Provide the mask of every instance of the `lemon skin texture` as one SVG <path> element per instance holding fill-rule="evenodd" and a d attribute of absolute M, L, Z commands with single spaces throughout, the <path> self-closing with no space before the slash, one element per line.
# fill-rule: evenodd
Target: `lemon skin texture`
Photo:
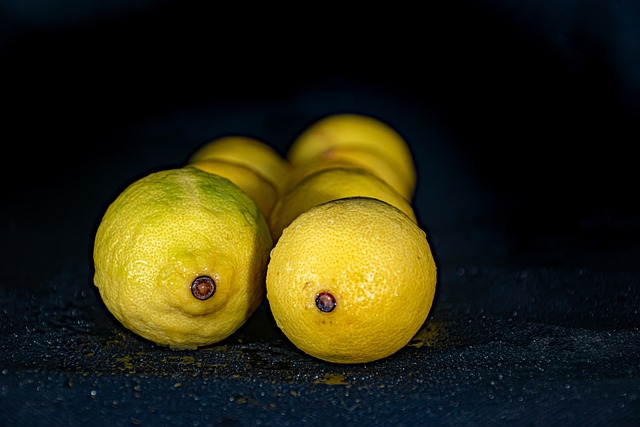
<path fill-rule="evenodd" d="M 338 146 L 327 149 L 311 159 L 305 162 L 292 167 L 287 182 L 287 188 L 293 187 L 306 177 L 321 170 L 340 167 L 347 167 L 364 169 L 380 178 L 401 195 L 409 201 L 413 198 L 415 190 L 415 181 L 408 180 L 403 172 L 391 161 L 374 150 L 363 147 Z"/>
<path fill-rule="evenodd" d="M 242 189 L 256 204 L 267 221 L 276 202 L 279 196 L 278 191 L 272 184 L 250 168 L 240 164 L 222 160 L 208 159 L 191 162 L 188 166 L 192 166 L 202 170 L 228 179 Z"/>
<path fill-rule="evenodd" d="M 391 164 L 396 172 L 401 175 L 402 184 L 412 195 L 417 181 L 416 170 L 411 151 L 407 142 L 392 126 L 376 118 L 362 114 L 348 113 L 339 113 L 326 116 L 310 124 L 292 143 L 287 152 L 287 158 L 291 164 L 295 166 L 309 162 L 331 149 L 341 147 L 366 150 L 376 154 L 377 158 L 384 159 Z"/>
<path fill-rule="evenodd" d="M 401 211 L 382 201 L 363 196 L 332 201 L 315 207 L 297 217 L 284 231 L 272 251 L 266 279 L 268 301 L 276 323 L 289 340 L 302 351 L 316 358 L 333 363 L 367 363 L 390 356 L 405 346 L 425 322 L 432 306 L 436 285 L 436 266 L 424 231 Z M 330 311 L 320 311 L 317 299 L 322 295 L 329 295 L 336 304 Z"/>
<path fill-rule="evenodd" d="M 93 255 L 95 268 L 94 281 L 107 308 L 126 328 L 155 343 L 177 349 L 193 349 L 223 340 L 237 330 L 252 314 L 263 299 L 266 268 L 272 243 L 266 222 L 255 204 L 242 190 L 227 179 L 190 167 L 152 173 L 129 185 L 107 209 L 96 232 Z M 210 298 L 202 300 L 195 297 L 191 290 L 194 280 L 202 276 L 211 278 L 215 283 L 215 292 Z"/>
<path fill-rule="evenodd" d="M 272 211 L 269 222 L 270 229 L 275 242 L 280 237 L 282 230 L 290 224 L 296 217 L 314 206 L 334 200 L 350 197 L 363 196 L 374 198 L 387 202 L 404 212 L 412 221 L 418 222 L 412 205 L 402 196 L 384 181 L 365 169 L 349 167 L 332 167 L 334 168 L 321 169 L 303 179 L 278 199 Z"/>
<path fill-rule="evenodd" d="M 188 164 L 204 160 L 220 160 L 240 165 L 251 169 L 282 193 L 290 167 L 290 163 L 285 159 L 272 147 L 263 141 L 252 137 L 241 135 L 229 135 L 216 138 L 206 143 L 194 152 L 189 159 Z"/>

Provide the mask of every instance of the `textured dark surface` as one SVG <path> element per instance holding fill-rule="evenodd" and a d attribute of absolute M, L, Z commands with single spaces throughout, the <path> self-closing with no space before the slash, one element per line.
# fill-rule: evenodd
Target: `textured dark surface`
<path fill-rule="evenodd" d="M 0 219 L 0 415 L 0 426 L 239 425 L 598 425 L 636 426 L 640 421 L 640 221 L 635 204 L 637 189 L 636 162 L 627 150 L 638 142 L 638 62 L 635 6 L 628 2 L 603 2 L 596 8 L 569 2 L 506 9 L 501 2 L 467 2 L 455 7 L 430 6 L 427 11 L 370 11 L 373 16 L 319 14 L 316 24 L 304 19 L 267 19 L 261 10 L 252 15 L 202 8 L 191 2 L 135 2 L 135 11 L 116 5 L 107 10 L 98 0 L 82 19 L 68 10 L 33 15 L 3 2 L 2 62 L 6 72 L 2 139 L 14 152 L 5 151 Z M 244 327 L 224 342 L 196 351 L 171 351 L 151 344 L 123 329 L 104 307 L 93 284 L 91 252 L 95 230 L 108 204 L 132 181 L 152 171 L 181 165 L 203 142 L 226 133 L 246 133 L 269 142 L 283 154 L 300 130 L 325 114 L 344 111 L 372 114 L 394 126 L 411 143 L 420 179 L 414 203 L 439 265 L 438 294 L 429 319 L 408 346 L 387 359 L 363 365 L 331 365 L 306 356 L 291 345 L 275 326 L 266 301 Z"/>

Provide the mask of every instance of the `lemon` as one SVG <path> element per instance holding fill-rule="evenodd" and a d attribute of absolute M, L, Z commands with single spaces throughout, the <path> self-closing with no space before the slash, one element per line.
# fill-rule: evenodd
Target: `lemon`
<path fill-rule="evenodd" d="M 211 140 L 194 152 L 187 162 L 192 163 L 202 160 L 221 160 L 238 164 L 251 169 L 277 189 L 282 192 L 290 166 L 289 162 L 280 155 L 273 147 L 262 141 L 251 137 L 240 135 L 228 135 Z"/>
<path fill-rule="evenodd" d="M 341 113 L 329 115 L 311 124 L 293 141 L 287 152 L 287 158 L 291 164 L 298 165 L 306 163 L 321 155 L 328 150 L 338 147 L 346 147 L 366 150 L 377 154 L 378 158 L 386 160 L 401 177 L 405 190 L 400 192 L 410 200 L 415 189 L 416 183 L 416 171 L 411 151 L 405 139 L 392 127 L 388 124 L 371 116 L 351 113 Z"/>
<path fill-rule="evenodd" d="M 284 231 L 272 250 L 266 278 L 267 299 L 277 325 L 291 342 L 305 353 L 322 360 L 335 363 L 361 363 L 370 362 L 390 356 L 406 345 L 425 322 L 432 306 L 436 287 L 436 267 L 425 232 L 403 212 L 387 203 L 373 198 L 355 197 L 331 201 L 312 208 L 298 216 Z"/>
<path fill-rule="evenodd" d="M 415 189 L 415 184 L 408 181 L 402 171 L 392 162 L 387 158 L 368 148 L 360 147 L 336 146 L 325 150 L 309 160 L 292 168 L 287 180 L 287 188 L 295 185 L 307 176 L 320 170 L 338 167 L 349 167 L 365 169 L 389 184 L 392 188 L 405 198 L 410 201 L 413 197 Z"/>
<path fill-rule="evenodd" d="M 274 241 L 278 239 L 282 232 L 296 217 L 314 206 L 336 199 L 358 196 L 364 196 L 379 199 L 392 205 L 404 212 L 412 221 L 417 222 L 415 214 L 410 202 L 400 195 L 384 181 L 365 169 L 340 167 L 323 169 L 311 174 L 303 179 L 282 196 L 275 204 L 270 218 L 269 225 Z"/>
<path fill-rule="evenodd" d="M 242 189 L 256 204 L 265 218 L 268 219 L 275 204 L 279 196 L 276 188 L 270 182 L 266 180 L 252 169 L 240 164 L 222 160 L 208 159 L 191 162 L 188 166 L 193 166 L 206 172 L 218 175 L 228 179 Z"/>
<path fill-rule="evenodd" d="M 108 207 L 97 229 L 94 245 L 94 281 L 107 308 L 126 328 L 155 343 L 177 349 L 191 349 L 221 341 L 237 330 L 251 315 L 263 299 L 266 267 L 272 242 L 266 222 L 256 205 L 241 189 L 227 179 L 192 167 L 186 167 L 151 173 L 128 186 Z"/>

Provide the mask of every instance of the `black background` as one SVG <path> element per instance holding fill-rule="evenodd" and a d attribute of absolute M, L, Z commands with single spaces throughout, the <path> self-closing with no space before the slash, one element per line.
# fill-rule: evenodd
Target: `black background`
<path fill-rule="evenodd" d="M 45 1 L 27 6 L 7 6 L 1 51 L 4 67 L 4 128 L 17 158 L 28 158 L 34 168 L 49 166 L 54 159 L 58 176 L 69 176 L 77 165 L 111 150 L 121 150 L 122 141 L 110 136 L 132 124 L 179 108 L 224 107 L 269 102 L 287 103 L 306 90 L 366 90 L 393 95 L 414 104 L 420 113 L 439 124 L 451 135 L 451 142 L 473 159 L 473 167 L 496 188 L 537 193 L 558 192 L 575 203 L 589 195 L 610 200 L 633 169 L 631 150 L 638 134 L 635 127 L 639 105 L 638 10 L 629 2 L 554 2 L 550 4 L 511 6 L 498 2 L 464 1 L 449 5 L 426 5 L 420 8 L 386 6 L 359 8 L 310 2 L 305 8 L 276 10 L 266 6 L 213 7 L 196 2 L 139 1 L 126 5 L 87 2 L 81 9 Z"/>
<path fill-rule="evenodd" d="M 470 162 L 464 166 L 499 194 L 522 204 L 538 222 L 566 220 L 606 205 L 626 208 L 634 204 L 634 148 L 639 107 L 638 10 L 631 2 L 586 2 L 512 6 L 506 4 L 472 1 L 416 7 L 354 7 L 312 3 L 303 8 L 275 10 L 265 5 L 257 7 L 206 6 L 197 2 L 136 2 L 129 4 L 83 3 L 83 7 L 45 2 L 20 7 L 7 2 L 2 49 L 3 72 L 4 136 L 11 157 L 2 173 L 14 183 L 5 189 L 9 193 L 38 191 L 46 180 L 73 179 L 91 163 L 111 154 L 118 160 L 136 155 L 131 146 L 143 143 L 120 137 L 131 125 L 175 112 L 271 104 L 290 106 L 274 120 L 296 122 L 295 99 L 301 94 L 343 90 L 359 106 L 336 104 L 335 109 L 362 108 L 361 92 L 381 94 L 389 104 L 408 103 L 417 115 L 437 124 L 447 135 L 446 144 Z M 306 121 L 273 137 L 271 142 L 283 149 Z M 162 167 L 167 159 L 158 159 L 155 166 Z M 163 147 L 144 153 L 147 158 Z"/>
<path fill-rule="evenodd" d="M 321 413 L 330 421 L 417 424 L 427 419 L 436 424 L 593 424 L 606 421 L 629 426 L 638 421 L 638 229 L 636 151 L 640 105 L 640 7 L 631 1 L 519 2 L 469 0 L 445 4 L 348 6 L 314 2 L 277 8 L 272 4 L 225 6 L 193 1 L 41 2 L 0 1 L 0 62 L 2 66 L 2 256 L 2 396 L 8 424 L 76 425 L 91 419 L 97 404 L 106 425 L 166 422 L 241 425 L 305 420 L 318 425 Z M 431 318 L 435 325 L 446 325 L 448 339 L 429 344 L 430 356 L 413 348 L 370 367 L 331 367 L 298 355 L 270 323 L 266 304 L 248 326 L 229 340 L 231 369 L 208 376 L 187 366 L 167 366 L 168 354 L 122 331 L 102 306 L 91 283 L 93 235 L 105 208 L 126 185 L 154 170 L 180 166 L 199 145 L 222 134 L 246 133 L 269 142 L 283 155 L 296 134 L 323 115 L 346 111 L 370 114 L 391 124 L 408 140 L 420 175 L 414 203 L 439 265 L 439 293 Z M 196 396 L 222 399 L 207 413 L 186 414 L 182 403 Z M 339 372 L 348 384 L 345 390 L 316 385 L 322 374 Z M 122 371 L 115 361 L 133 355 L 138 364 Z M 191 386 L 178 397 L 168 395 L 178 382 Z M 319 401 L 331 402 L 333 413 L 323 413 Z M 206 359 L 220 354 L 200 353 Z"/>

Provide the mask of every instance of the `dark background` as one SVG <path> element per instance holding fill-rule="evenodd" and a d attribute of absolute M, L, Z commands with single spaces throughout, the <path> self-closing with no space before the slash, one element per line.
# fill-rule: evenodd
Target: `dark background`
<path fill-rule="evenodd" d="M 194 129 L 221 116 L 215 111 L 280 111 L 262 117 L 263 124 L 275 130 L 259 135 L 284 151 L 291 138 L 316 116 L 343 108 L 374 114 L 398 127 L 403 126 L 392 116 L 399 105 L 410 107 L 420 123 L 432 123 L 443 135 L 444 143 L 476 180 L 484 182 L 499 195 L 516 201 L 539 222 L 566 220 L 603 208 L 633 206 L 634 144 L 638 139 L 637 122 L 640 100 L 639 8 L 633 1 L 523 2 L 518 7 L 507 2 L 465 1 L 449 5 L 353 7 L 311 2 L 303 8 L 275 10 L 270 6 L 208 6 L 194 1 L 58 2 L 41 0 L 33 2 L 2 2 L 0 50 L 3 66 L 3 133 L 11 157 L 2 173 L 14 183 L 5 189 L 11 195 L 37 191 L 45 184 L 77 177 L 100 160 L 113 155 L 113 162 L 140 160 L 138 171 L 182 161 L 193 145 L 214 136 L 217 129 Z M 186 121 L 177 130 L 191 135 L 163 135 L 163 140 L 143 149 L 145 141 L 133 138 L 130 129 L 141 122 L 181 117 Z M 256 132 L 247 125 L 233 123 L 225 132 Z M 168 144 L 185 147 L 171 157 L 161 157 Z M 413 145 L 434 144 L 435 136 L 410 139 Z M 300 111 L 300 102 L 315 103 L 318 111 Z M 389 107 L 387 112 L 370 104 L 372 96 Z"/>
<path fill-rule="evenodd" d="M 638 367 L 638 229 L 636 153 L 640 107 L 640 7 L 636 1 L 558 1 L 516 2 L 477 0 L 411 6 L 402 4 L 355 6 L 314 2 L 278 8 L 271 4 L 226 6 L 193 1 L 0 1 L 0 43 L 3 161 L 0 228 L 2 239 L 1 408 L 8 424 L 78 425 L 102 413 L 105 423 L 144 424 L 180 420 L 189 425 L 277 423 L 304 421 L 414 425 L 427 419 L 434 424 L 599 424 L 634 425 L 640 419 Z M 395 357 L 363 367 L 335 367 L 307 359 L 289 346 L 270 322 L 267 306 L 222 349 L 179 355 L 200 360 L 192 365 L 166 362 L 175 356 L 139 340 L 117 326 L 101 303 L 91 283 L 93 234 L 107 205 L 130 183 L 154 170 L 180 166 L 200 144 L 223 134 L 244 133 L 263 139 L 283 154 L 298 133 L 325 114 L 348 111 L 369 114 L 390 123 L 408 140 L 420 177 L 414 203 L 439 265 L 439 292 L 427 331 L 447 332 L 418 342 Z M 222 357 L 229 368 L 202 370 Z M 330 402 L 333 412 L 323 412 L 319 402 Z"/>

